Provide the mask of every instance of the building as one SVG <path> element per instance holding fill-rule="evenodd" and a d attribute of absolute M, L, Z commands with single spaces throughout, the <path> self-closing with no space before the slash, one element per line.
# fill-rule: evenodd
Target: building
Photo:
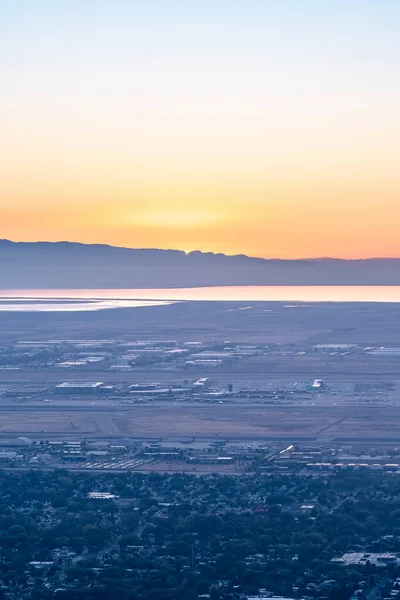
<path fill-rule="evenodd" d="M 209 351 L 204 351 L 199 353 L 195 353 L 191 355 L 192 359 L 197 360 L 231 360 L 235 357 L 233 352 L 220 351 L 218 352 Z"/>
<path fill-rule="evenodd" d="M 55 387 L 55 393 L 84 395 L 98 393 L 102 388 L 105 384 L 102 382 L 63 382 Z"/>
<path fill-rule="evenodd" d="M 64 462 L 76 462 L 74 463 L 80 462 L 84 462 L 87 460 L 86 456 L 82 452 L 73 450 L 71 451 L 65 451 L 62 455 L 61 460 Z"/>
<path fill-rule="evenodd" d="M 365 565 L 368 563 L 372 564 L 378 567 L 384 567 L 388 565 L 400 565 L 400 557 L 394 553 L 364 553 L 350 552 L 342 555 L 342 557 L 331 559 L 331 562 L 341 564 L 345 566 L 354 565 L 360 566 Z"/>
<path fill-rule="evenodd" d="M 188 458 L 188 462 L 194 464 L 230 464 L 234 462 L 235 458 L 230 456 L 228 457 L 223 456 L 207 455 L 199 455 Z"/>
<path fill-rule="evenodd" d="M 355 351 L 359 347 L 355 344 L 318 344 L 311 347 L 314 352 L 324 354 L 328 354 L 345 353 Z"/>
<path fill-rule="evenodd" d="M 131 384 L 129 387 L 130 392 L 136 392 L 149 391 L 156 390 L 160 388 L 160 385 L 157 383 L 134 383 L 136 384 Z"/>
<path fill-rule="evenodd" d="M 119 497 L 115 495 L 110 493 L 104 492 L 89 492 L 88 494 L 88 498 L 92 499 L 101 500 L 114 500 L 118 498 Z"/>
<path fill-rule="evenodd" d="M 28 565 L 36 569 L 49 569 L 55 564 L 54 561 L 31 561 Z"/>
<path fill-rule="evenodd" d="M 189 360 L 185 361 L 185 365 L 189 367 L 193 366 L 194 367 L 217 367 L 222 365 L 224 360 L 220 359 L 197 359 L 195 360 Z"/>
<path fill-rule="evenodd" d="M 400 358 L 400 348 L 387 348 L 383 347 L 381 348 L 377 348 L 367 351 L 366 353 L 368 356 L 383 357 L 385 358 L 388 357 Z"/>

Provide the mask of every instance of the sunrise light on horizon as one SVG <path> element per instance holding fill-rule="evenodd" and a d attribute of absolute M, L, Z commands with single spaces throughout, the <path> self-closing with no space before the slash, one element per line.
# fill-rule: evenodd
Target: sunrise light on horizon
<path fill-rule="evenodd" d="M 266 257 L 294 258 L 330 256 L 348 258 L 387 256 L 400 257 L 400 159 L 398 151 L 400 128 L 400 42 L 398 34 L 400 6 L 396 1 L 349 0 L 345 2 L 310 0 L 202 0 L 194 3 L 181 0 L 65 0 L 4 1 L 0 29 L 1 72 L 4 85 L 0 100 L 1 153 L 0 174 L 0 237 L 21 241 L 64 240 L 125 246 L 210 251 Z"/>

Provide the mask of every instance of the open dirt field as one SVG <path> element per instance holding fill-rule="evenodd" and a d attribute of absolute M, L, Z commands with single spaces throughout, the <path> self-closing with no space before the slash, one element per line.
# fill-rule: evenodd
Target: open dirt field
<path fill-rule="evenodd" d="M 117 416 L 113 419 L 119 430 L 126 435 L 135 436 L 183 437 L 188 436 L 211 438 L 226 437 L 232 439 L 254 440 L 271 439 L 332 439 L 338 437 L 350 440 L 360 438 L 400 438 L 400 409 L 396 407 L 381 408 L 325 407 L 278 408 L 272 407 L 237 407 L 225 405 L 219 406 L 195 408 L 187 407 L 158 407 L 153 410 L 139 409 L 123 416 Z"/>
<path fill-rule="evenodd" d="M 91 416 L 83 413 L 62 413 L 56 412 L 52 413 L 36 412 L 24 412 L 20 410 L 17 411 L 1 413 L 0 424 L 0 434 L 8 433 L 13 434 L 27 435 L 32 434 L 49 434 L 49 435 L 61 433 L 77 435 L 93 434 L 99 431 L 95 421 Z"/>
<path fill-rule="evenodd" d="M 213 440 L 224 439 L 250 441 L 286 440 L 291 441 L 345 441 L 360 440 L 383 441 L 387 440 L 400 442 L 400 407 L 318 406 L 285 407 L 212 405 L 198 406 L 168 404 L 161 406 L 143 406 L 112 409 L 105 413 L 92 408 L 87 412 L 70 410 L 66 407 L 48 409 L 24 410 L 21 406 L 13 410 L 2 410 L 0 416 L 0 434 L 29 435 L 44 437 L 60 436 L 116 438 L 129 437 L 137 439 L 163 438 L 164 443 L 192 437 L 198 440 Z"/>
<path fill-rule="evenodd" d="M 210 437 L 224 436 L 254 439 L 270 436 L 286 435 L 289 431 L 299 436 L 315 435 L 319 429 L 328 426 L 339 417 L 339 413 L 323 412 L 314 417 L 309 411 L 285 409 L 271 409 L 260 407 L 236 407 L 226 405 L 222 407 L 218 406 L 196 408 L 172 406 L 166 407 L 159 407 L 155 410 L 138 409 L 122 418 L 115 419 L 118 428 L 127 435 L 169 436 Z"/>
<path fill-rule="evenodd" d="M 400 304 L 321 302 L 292 306 L 282 302 L 188 302 L 166 306 L 120 309 L 87 313 L 0 313 L 1 340 L 5 342 L 20 339 L 30 340 L 91 338 L 129 340 L 141 338 L 146 339 L 172 339 L 184 341 L 196 340 L 201 341 L 230 340 L 271 344 L 294 343 L 312 344 L 325 343 L 351 343 L 365 345 L 400 346 Z M 247 311 L 239 309 L 251 306 Z"/>

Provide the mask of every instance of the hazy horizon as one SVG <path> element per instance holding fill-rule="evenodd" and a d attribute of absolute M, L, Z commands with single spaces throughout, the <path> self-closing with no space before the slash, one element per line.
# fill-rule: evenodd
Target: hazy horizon
<path fill-rule="evenodd" d="M 4 238 L 0 238 L 0 242 L 10 242 L 14 244 L 73 244 L 87 246 L 102 246 L 127 250 L 142 250 L 174 252 L 181 252 L 187 255 L 199 253 L 208 254 L 222 254 L 228 257 L 245 256 L 249 258 L 258 258 L 264 260 L 286 260 L 297 261 L 312 260 L 316 261 L 331 260 L 355 261 L 364 260 L 400 260 L 400 256 L 368 256 L 364 257 L 358 256 L 348 258 L 337 256 L 306 256 L 302 257 L 290 256 L 284 258 L 279 256 L 254 256 L 238 252 L 234 254 L 219 252 L 211 250 L 205 251 L 198 248 L 188 251 L 182 250 L 178 248 L 166 247 L 146 247 L 140 246 L 140 247 L 112 244 L 101 242 L 88 242 L 77 240 L 56 239 L 54 240 L 38 239 L 28 240 Z"/>
<path fill-rule="evenodd" d="M 184 302 L 231 302 L 235 303 L 248 302 L 252 303 L 267 302 L 295 302 L 302 306 L 311 303 L 341 302 L 348 303 L 400 303 L 400 285 L 387 286 L 377 285 L 264 285 L 244 285 L 230 286 L 203 286 L 183 288 L 145 289 L 6 289 L 0 289 L 0 311 L 17 311 L 21 312 L 50 311 L 56 312 L 83 311 L 151 306 Z M 251 305 L 236 310 L 252 309 Z M 287 308 L 296 308 L 298 305 L 288 305 Z M 59 301 L 58 305 L 53 303 Z"/>

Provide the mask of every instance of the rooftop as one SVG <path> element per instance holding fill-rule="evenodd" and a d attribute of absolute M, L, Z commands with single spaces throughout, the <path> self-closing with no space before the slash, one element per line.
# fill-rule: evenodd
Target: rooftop
<path fill-rule="evenodd" d="M 57 385 L 56 388 L 60 389 L 60 388 L 64 389 L 69 388 L 96 388 L 105 384 L 102 382 L 64 382 L 62 383 Z"/>

